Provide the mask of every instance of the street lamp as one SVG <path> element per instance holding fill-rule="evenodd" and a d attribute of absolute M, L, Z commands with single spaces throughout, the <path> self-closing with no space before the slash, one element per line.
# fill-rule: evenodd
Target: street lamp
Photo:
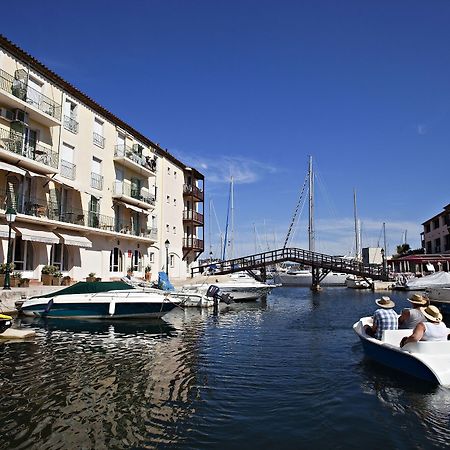
<path fill-rule="evenodd" d="M 4 285 L 3 290 L 11 290 L 10 283 L 10 276 L 11 268 L 10 270 L 11 260 L 11 236 L 12 224 L 15 220 L 17 214 L 15 209 L 11 207 L 8 207 L 5 214 L 6 220 L 8 224 L 9 228 L 8 239 L 8 244 L 7 261 L 5 274 Z"/>
<path fill-rule="evenodd" d="M 165 241 L 166 255 L 166 272 L 167 278 L 169 274 L 168 275 L 169 269 L 168 270 L 169 261 L 169 252 L 168 254 L 170 243 L 168 239 Z"/>

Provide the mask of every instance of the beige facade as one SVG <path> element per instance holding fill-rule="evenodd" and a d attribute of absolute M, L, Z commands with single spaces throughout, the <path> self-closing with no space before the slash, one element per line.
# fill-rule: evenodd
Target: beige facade
<path fill-rule="evenodd" d="M 159 270 L 165 270 L 168 259 L 170 277 L 185 279 L 191 266 L 203 249 L 202 231 L 203 223 L 203 175 L 183 163 L 99 105 L 7 40 L 0 37 L 0 213 L 1 257 L 6 263 L 7 245 L 7 230 L 4 212 L 9 205 L 19 213 L 13 225 L 12 258 L 16 269 L 25 277 L 39 281 L 43 265 L 55 265 L 64 275 L 80 281 L 93 272 L 104 280 L 122 277 L 130 267 L 136 277 L 144 277 L 145 266 L 151 266 L 152 279 L 156 279 Z"/>
<path fill-rule="evenodd" d="M 450 235 L 449 231 L 450 221 L 450 204 L 445 206 L 443 211 L 430 219 L 423 223 L 422 242 L 422 247 L 425 251 L 426 254 L 450 253 Z"/>

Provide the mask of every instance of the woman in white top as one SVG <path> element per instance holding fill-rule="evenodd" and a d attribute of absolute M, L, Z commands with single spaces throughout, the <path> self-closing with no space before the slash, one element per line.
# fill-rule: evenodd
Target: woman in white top
<path fill-rule="evenodd" d="M 404 329 L 414 329 L 417 324 L 426 321 L 426 319 L 420 309 L 422 307 L 428 306 L 429 300 L 425 297 L 419 294 L 413 294 L 410 298 L 406 299 L 413 305 L 413 308 L 405 308 L 399 317 L 398 322 L 399 328 Z"/>
<path fill-rule="evenodd" d="M 418 342 L 419 340 L 434 341 L 444 341 L 448 339 L 449 331 L 446 326 L 442 321 L 442 315 L 437 307 L 430 305 L 429 306 L 420 308 L 427 321 L 425 322 L 417 324 L 412 333 L 409 337 L 405 337 L 401 340 L 400 347 L 401 347 L 410 342 Z"/>

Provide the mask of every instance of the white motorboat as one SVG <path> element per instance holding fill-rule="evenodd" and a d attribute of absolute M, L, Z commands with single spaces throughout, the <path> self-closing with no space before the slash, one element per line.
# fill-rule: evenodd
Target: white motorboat
<path fill-rule="evenodd" d="M 416 277 L 408 279 L 403 285 L 396 285 L 394 288 L 404 290 L 424 290 L 428 288 L 441 287 L 450 287 L 450 273 L 442 271 L 421 277 Z"/>
<path fill-rule="evenodd" d="M 348 288 L 355 289 L 366 289 L 370 288 L 370 283 L 363 278 L 354 275 L 350 275 L 346 277 L 345 283 Z"/>
<path fill-rule="evenodd" d="M 363 317 L 353 325 L 353 329 L 360 339 L 366 356 L 384 365 L 420 379 L 436 383 L 450 387 L 450 341 L 426 341 L 412 342 L 407 344 L 401 348 L 400 345 L 401 338 L 412 335 L 412 330 L 405 329 L 384 331 L 382 340 L 375 339 L 367 335 L 364 330 L 364 325 L 372 325 L 372 317 Z"/>
<path fill-rule="evenodd" d="M 289 270 L 286 272 L 277 272 L 274 276 L 274 282 L 283 286 L 302 287 L 311 287 L 312 283 L 312 275 L 310 271 L 305 269 L 299 270 Z M 345 286 L 346 279 L 348 275 L 344 273 L 330 272 L 320 283 L 321 286 Z"/>
<path fill-rule="evenodd" d="M 432 288 L 427 288 L 425 292 L 429 299 L 432 304 L 436 305 L 440 309 L 442 313 L 446 314 L 450 314 L 450 287 L 434 287 Z"/>
<path fill-rule="evenodd" d="M 68 318 L 98 319 L 113 318 L 159 318 L 177 306 L 182 304 L 185 297 L 177 297 L 168 292 L 153 290 L 138 289 L 122 282 L 81 282 L 53 293 L 30 298 L 24 301 L 20 307 L 20 312 L 26 316 Z"/>
<path fill-rule="evenodd" d="M 265 295 L 269 294 L 272 289 L 276 287 L 276 284 L 269 284 L 261 282 L 242 272 L 238 272 L 230 275 L 213 275 L 196 277 L 191 280 L 191 284 L 185 284 L 179 292 L 183 293 L 198 292 L 205 295 L 211 285 L 217 286 L 222 294 L 227 294 L 231 296 L 232 300 L 237 301 L 253 301 L 258 299 Z"/>

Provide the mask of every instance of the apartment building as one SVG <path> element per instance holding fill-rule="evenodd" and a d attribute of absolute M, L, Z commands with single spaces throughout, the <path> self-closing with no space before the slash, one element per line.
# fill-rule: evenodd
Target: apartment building
<path fill-rule="evenodd" d="M 131 268 L 137 277 L 144 276 L 145 267 L 151 265 L 153 280 L 159 271 L 168 268 L 170 277 L 183 279 L 189 274 L 191 266 L 203 250 L 203 219 L 204 177 L 199 171 L 184 164 L 164 149 L 124 122 L 5 38 L 0 36 L 0 257 L 6 263 L 8 244 L 8 226 L 5 219 L 6 207 L 13 207 L 17 213 L 17 219 L 12 225 L 12 261 L 24 277 L 39 281 L 43 265 L 55 265 L 65 275 L 80 281 L 92 272 L 105 280 L 119 278 Z"/>
<path fill-rule="evenodd" d="M 421 233 L 422 247 L 425 251 L 426 254 L 450 253 L 450 235 L 449 231 L 450 221 L 450 204 L 444 207 L 442 212 L 429 219 L 422 224 L 423 228 L 423 232 Z"/>

